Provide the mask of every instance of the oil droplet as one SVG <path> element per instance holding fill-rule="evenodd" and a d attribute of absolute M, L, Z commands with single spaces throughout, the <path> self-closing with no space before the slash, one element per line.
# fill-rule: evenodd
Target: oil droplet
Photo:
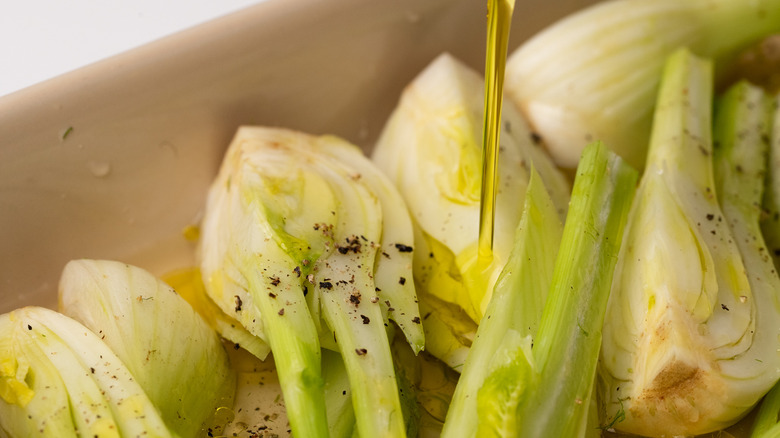
<path fill-rule="evenodd" d="M 198 241 L 200 234 L 200 228 L 196 225 L 187 225 L 182 231 L 183 236 L 187 241 L 194 242 Z"/>
<path fill-rule="evenodd" d="M 367 124 L 365 120 L 361 123 L 361 127 L 359 128 L 358 137 L 359 139 L 364 140 L 368 139 L 369 134 L 369 130 Z"/>
<path fill-rule="evenodd" d="M 163 141 L 163 142 L 159 144 L 159 148 L 163 150 L 169 150 L 172 154 L 174 157 L 178 157 L 178 150 L 176 146 L 172 143 L 168 141 Z"/>
<path fill-rule="evenodd" d="M 95 161 L 89 161 L 88 166 L 89 170 L 93 176 L 100 178 L 107 177 L 111 172 L 111 164 L 107 162 Z"/>
<path fill-rule="evenodd" d="M 227 425 L 233 422 L 235 418 L 235 412 L 231 408 L 225 407 L 218 407 L 212 415 L 211 419 L 210 424 L 219 425 L 212 428 L 211 433 L 215 436 L 222 436 L 225 431 L 223 425 Z"/>

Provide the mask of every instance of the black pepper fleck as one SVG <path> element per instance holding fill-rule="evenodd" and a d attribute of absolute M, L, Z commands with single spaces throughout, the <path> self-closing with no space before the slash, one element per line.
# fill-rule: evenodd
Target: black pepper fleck
<path fill-rule="evenodd" d="M 412 252 L 413 250 L 414 249 L 410 246 L 405 245 L 400 243 L 396 243 L 394 246 L 398 249 L 399 252 Z"/>
<path fill-rule="evenodd" d="M 361 300 L 361 295 L 358 291 L 358 293 L 354 293 L 350 295 L 349 299 L 350 303 L 356 306 L 358 306 L 360 304 Z"/>
<path fill-rule="evenodd" d="M 362 245 L 359 237 L 352 235 L 354 236 L 347 237 L 345 240 L 347 244 L 346 246 L 338 246 L 337 249 L 341 254 L 347 254 L 350 252 L 356 253 L 356 254 L 361 252 Z"/>

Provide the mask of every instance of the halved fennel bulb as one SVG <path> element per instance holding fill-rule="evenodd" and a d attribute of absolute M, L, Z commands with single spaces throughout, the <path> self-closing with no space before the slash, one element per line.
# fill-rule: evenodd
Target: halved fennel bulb
<path fill-rule="evenodd" d="M 205 436 L 218 408 L 232 408 L 235 388 L 235 376 L 219 336 L 193 309 L 190 305 L 169 286 L 143 269 L 116 261 L 80 259 L 71 261 L 64 267 L 59 286 L 59 300 L 62 313 L 82 323 L 101 338 L 122 361 L 159 410 L 167 425 L 182 437 Z"/>
<path fill-rule="evenodd" d="M 477 264 L 484 96 L 484 80 L 480 75 L 447 53 L 437 58 L 407 86 L 379 139 L 371 158 L 397 187 L 407 204 L 414 223 L 416 248 L 414 266 L 428 343 L 427 350 L 457 370 L 461 366 L 477 323 L 484 313 L 496 280 L 512 249 L 515 230 L 520 218 L 531 167 L 535 168 L 552 199 L 554 207 L 562 221 L 568 205 L 570 185 L 540 146 L 534 143 L 534 138 L 517 110 L 506 99 L 502 113 L 499 153 L 494 245 L 492 265 L 485 267 Z"/>
<path fill-rule="evenodd" d="M 207 293 L 221 309 L 271 346 L 294 435 L 312 437 L 328 435 L 321 365 L 321 347 L 340 350 L 349 376 L 357 428 L 363 436 L 404 436 L 405 430 L 386 329 L 390 319 L 396 322 L 416 352 L 423 348 L 423 335 L 412 276 L 413 235 L 410 218 L 398 193 L 357 147 L 332 136 L 317 137 L 284 129 L 240 127 L 226 154 L 220 171 L 210 191 L 203 224 L 200 252 L 202 273 Z"/>
<path fill-rule="evenodd" d="M 141 436 L 164 437 L 177 437 L 175 433 L 169 430 L 155 406 L 125 365 L 97 335 L 78 322 L 52 310 L 39 307 L 24 307 L 0 316 L 0 433 L 11 438 L 36 436 L 57 437 L 137 437 Z"/>
<path fill-rule="evenodd" d="M 780 377 L 780 283 L 757 227 L 764 160 L 762 151 L 736 153 L 751 157 L 748 161 L 729 165 L 734 172 L 727 174 L 722 161 L 717 162 L 718 177 L 713 174 L 712 107 L 712 63 L 679 49 L 667 61 L 657 104 L 647 166 L 631 211 L 605 321 L 601 368 L 607 420 L 626 416 L 613 426 L 621 431 L 650 436 L 692 435 L 719 430 L 733 423 L 746 414 Z M 715 131 L 719 147 L 714 151 L 719 158 L 727 143 L 745 137 L 760 139 L 759 126 L 766 117 L 761 94 L 747 93 L 734 100 L 748 102 L 750 123 L 728 135 L 728 105 L 736 104 L 723 101 Z"/>

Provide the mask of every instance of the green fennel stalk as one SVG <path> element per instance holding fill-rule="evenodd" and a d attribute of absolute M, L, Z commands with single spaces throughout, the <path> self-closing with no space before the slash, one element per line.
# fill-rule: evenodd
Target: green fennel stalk
<path fill-rule="evenodd" d="M 762 231 L 768 247 L 774 259 L 776 267 L 780 267 L 780 93 L 774 97 L 774 111 L 768 155 L 767 175 L 763 203 L 764 208 L 766 211 L 766 217 L 762 219 Z"/>
<path fill-rule="evenodd" d="M 761 201 L 766 173 L 771 124 L 772 102 L 761 88 L 742 81 L 732 86 L 718 99 L 713 133 L 714 145 L 714 166 L 718 195 L 726 219 L 736 236 L 758 307 L 777 308 L 780 291 L 780 281 L 762 236 L 759 223 L 762 214 Z M 780 428 L 776 427 L 780 401 L 775 388 L 765 398 L 753 424 L 752 437 L 770 437 L 780 433 Z M 776 335 L 768 326 L 756 328 L 754 343 Z"/>
<path fill-rule="evenodd" d="M 476 337 L 470 349 L 449 408 L 442 435 L 443 437 L 474 436 L 479 420 L 477 416 L 477 393 L 484 384 L 493 357 L 504 342 L 504 337 L 510 332 L 521 341 L 525 336 L 533 337 L 536 332 L 552 277 L 554 263 L 560 242 L 563 226 L 538 174 L 532 170 L 526 195 L 524 210 L 515 235 L 513 250 L 498 280 L 486 313 L 477 330 Z"/>
<path fill-rule="evenodd" d="M 780 437 L 780 384 L 776 384 L 774 388 L 765 396 L 755 418 L 751 432 L 750 438 L 776 438 Z"/>
<path fill-rule="evenodd" d="M 550 289 L 534 344 L 533 355 L 535 363 L 534 390 L 519 406 L 520 437 L 577 436 L 585 431 L 602 337 L 601 332 L 618 252 L 623 240 L 623 232 L 636 187 L 637 172 L 616 155 L 608 151 L 605 145 L 598 142 L 587 147 L 579 164 L 572 193 L 572 200 L 563 233 Z"/>
<path fill-rule="evenodd" d="M 585 432 L 601 339 L 600 331 L 611 284 L 611 279 L 638 174 L 601 143 L 595 143 L 586 148 L 576 176 L 568 216 L 563 230 L 550 221 L 550 215 L 555 216 L 550 201 L 536 177 L 532 177 L 524 217 L 518 230 L 515 249 L 498 283 L 487 312 L 480 325 L 452 403 L 453 407 L 445 423 L 444 436 L 577 436 Z"/>

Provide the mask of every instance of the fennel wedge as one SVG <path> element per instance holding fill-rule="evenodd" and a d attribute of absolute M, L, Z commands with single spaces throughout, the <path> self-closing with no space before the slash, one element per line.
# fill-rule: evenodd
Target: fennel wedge
<path fill-rule="evenodd" d="M 582 150 L 590 141 L 601 140 L 639 170 L 644 168 L 656 94 L 666 57 L 679 47 L 686 46 L 703 56 L 716 59 L 717 73 L 726 73 L 725 66 L 745 47 L 769 34 L 780 30 L 780 1 L 776 0 L 618 0 L 598 3 L 558 21 L 529 40 L 511 54 L 507 62 L 506 87 L 507 93 L 523 111 L 535 131 L 539 133 L 558 165 L 567 168 L 574 168 Z"/>
<path fill-rule="evenodd" d="M 332 136 L 317 137 L 284 129 L 242 127 L 229 147 L 219 174 L 210 191 L 202 229 L 201 268 L 207 293 L 223 311 L 242 323 L 253 334 L 266 339 L 272 350 L 294 435 L 325 437 L 328 433 L 322 375 L 321 347 L 339 350 L 347 370 L 358 433 L 365 436 L 404 436 L 405 429 L 387 333 L 390 318 L 396 321 L 416 352 L 424 346 L 412 275 L 413 235 L 407 210 L 386 178 L 354 146 Z"/>
<path fill-rule="evenodd" d="M 159 410 L 168 427 L 183 437 L 203 436 L 213 426 L 211 422 L 218 408 L 232 408 L 235 388 L 235 376 L 219 336 L 172 288 L 143 269 L 116 261 L 80 259 L 69 262 L 63 270 L 59 287 L 60 310 L 64 314 L 82 323 L 105 342 L 123 363 Z"/>
<path fill-rule="evenodd" d="M 445 53 L 436 58 L 409 84 L 386 124 L 372 154 L 372 160 L 389 178 L 398 189 L 407 205 L 415 227 L 414 275 L 422 307 L 440 309 L 445 302 L 446 312 L 424 312 L 423 327 L 429 340 L 427 351 L 459 371 L 473 336 L 473 331 L 483 315 L 498 276 L 512 249 L 513 239 L 502 236 L 513 236 L 520 218 L 531 167 L 535 168 L 551 197 L 555 210 L 561 219 L 565 216 L 569 198 L 569 183 L 534 139 L 516 108 L 505 102 L 501 113 L 500 158 L 498 162 L 494 233 L 496 237 L 490 266 L 478 263 L 478 253 L 484 100 L 484 78 L 452 56 Z"/>
<path fill-rule="evenodd" d="M 149 436 L 162 438 L 179 436 L 166 426 L 159 412 L 124 364 L 98 336 L 76 321 L 57 312 L 42 307 L 24 307 L 0 316 L 0 431 L 13 438 L 37 436 L 54 437 L 134 437 Z"/>
<path fill-rule="evenodd" d="M 735 114 L 739 123 L 746 114 L 761 121 L 764 104 L 749 94 L 721 102 L 716 135 L 720 146 L 714 151 L 719 159 L 729 155 L 728 161 L 752 156 L 750 163 L 717 164 L 718 177 L 713 170 L 712 111 L 713 89 L 712 63 L 681 48 L 668 58 L 660 87 L 646 169 L 632 209 L 605 322 L 601 364 L 607 419 L 625 416 L 613 426 L 622 431 L 643 435 L 694 435 L 719 430 L 737 421 L 772 387 L 780 372 L 778 333 L 780 310 L 776 301 L 776 272 L 765 263 L 769 260 L 758 229 L 758 212 L 749 199 L 760 199 L 763 159 L 762 152 L 732 152 L 728 144 L 745 135 L 742 128 L 735 129 L 727 114 Z M 742 100 L 755 107 L 754 113 L 740 113 L 732 107 Z M 744 167 L 744 175 L 723 170 Z M 757 128 L 751 119 L 749 131 Z"/>

